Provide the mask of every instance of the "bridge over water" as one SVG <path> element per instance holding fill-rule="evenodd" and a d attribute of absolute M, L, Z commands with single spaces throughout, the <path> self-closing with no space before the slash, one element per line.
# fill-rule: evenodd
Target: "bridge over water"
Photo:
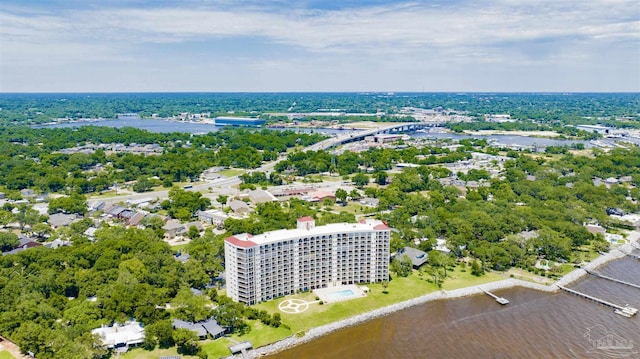
<path fill-rule="evenodd" d="M 438 122 L 414 122 L 412 123 L 398 123 L 374 129 L 362 131 L 355 133 L 341 135 L 318 143 L 316 148 L 308 148 L 314 150 L 327 149 L 348 143 L 360 141 L 367 137 L 379 134 L 387 134 L 411 132 L 421 129 L 437 127 L 442 124 Z"/>

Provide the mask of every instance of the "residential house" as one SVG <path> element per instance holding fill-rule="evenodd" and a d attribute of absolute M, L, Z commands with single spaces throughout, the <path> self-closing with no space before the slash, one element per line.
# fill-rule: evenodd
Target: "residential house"
<path fill-rule="evenodd" d="M 113 218 L 119 218 L 120 214 L 127 209 L 121 206 L 112 204 L 113 205 L 109 205 L 104 208 L 104 213 L 110 217 Z"/>
<path fill-rule="evenodd" d="M 195 214 L 197 214 L 198 218 L 201 222 L 217 226 L 218 227 L 223 226 L 224 222 L 229 216 L 223 212 L 219 210 L 208 210 L 206 211 L 199 211 Z"/>
<path fill-rule="evenodd" d="M 162 227 L 165 231 L 165 236 L 169 238 L 173 238 L 178 235 L 179 232 L 185 228 L 178 220 L 170 220 Z"/>
<path fill-rule="evenodd" d="M 21 196 L 26 199 L 27 198 L 36 196 L 33 190 L 29 189 L 23 189 L 20 192 Z"/>
<path fill-rule="evenodd" d="M 134 199 L 128 199 L 126 202 L 129 206 L 141 208 L 146 207 L 154 201 L 154 198 L 148 197 L 144 197 L 146 198 Z"/>
<path fill-rule="evenodd" d="M 102 201 L 96 201 L 98 202 L 94 202 L 89 205 L 89 211 L 92 212 L 103 210 L 106 206 L 106 203 Z"/>
<path fill-rule="evenodd" d="M 206 339 L 208 335 L 215 339 L 221 337 L 226 333 L 226 329 L 221 327 L 213 317 L 208 320 L 196 323 L 189 322 L 177 319 L 174 319 L 173 324 L 174 329 L 182 328 L 192 330 L 197 334 L 200 339 Z"/>
<path fill-rule="evenodd" d="M 128 221 L 128 225 L 134 227 L 135 227 L 141 224 L 141 223 L 146 216 L 147 214 L 143 212 L 136 212 Z"/>
<path fill-rule="evenodd" d="M 68 226 L 76 219 L 76 215 L 71 215 L 59 213 L 55 213 L 57 214 L 52 214 L 47 221 L 51 227 L 55 229 Z"/>
<path fill-rule="evenodd" d="M 412 247 L 404 247 L 398 251 L 394 257 L 402 261 L 404 257 L 408 257 L 411 261 L 413 268 L 416 269 L 420 268 L 423 264 L 427 262 L 428 257 L 427 253 Z"/>
<path fill-rule="evenodd" d="M 19 242 L 17 246 L 12 250 L 11 251 L 3 252 L 2 255 L 6 255 L 15 254 L 25 250 L 29 248 L 37 247 L 38 246 L 42 246 L 42 244 L 33 240 L 30 238 L 22 234 L 18 235 Z"/>
<path fill-rule="evenodd" d="M 71 246 L 71 241 L 63 240 L 62 240 L 58 238 L 50 242 L 45 243 L 44 246 L 52 249 L 56 249 L 63 246 Z"/>
<path fill-rule="evenodd" d="M 238 214 L 239 215 L 247 215 L 251 210 L 249 206 L 244 202 L 239 200 L 231 200 L 228 204 L 228 205 L 234 213 Z"/>
<path fill-rule="evenodd" d="M 112 326 L 108 327 L 105 326 L 92 330 L 91 333 L 100 337 L 103 345 L 109 349 L 113 349 L 118 352 L 126 352 L 130 346 L 138 346 L 144 342 L 145 334 L 144 329 L 139 322 L 136 321 L 126 322 L 123 326 L 116 323 Z"/>
<path fill-rule="evenodd" d="M 195 221 L 197 222 L 191 222 L 184 224 L 182 229 L 181 229 L 176 233 L 179 235 L 187 235 L 187 234 L 191 227 L 195 227 L 198 231 L 199 232 L 203 232 L 204 230 L 202 223 Z"/>

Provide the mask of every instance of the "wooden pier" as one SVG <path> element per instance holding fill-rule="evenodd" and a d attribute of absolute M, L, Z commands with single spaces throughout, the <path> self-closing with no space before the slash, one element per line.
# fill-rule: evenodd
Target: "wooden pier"
<path fill-rule="evenodd" d="M 613 308 L 615 313 L 621 315 L 628 317 L 634 316 L 638 311 L 638 309 L 628 306 L 621 306 L 604 300 L 599 298 L 594 297 L 584 293 L 579 292 L 575 290 L 558 285 L 558 287 L 564 291 L 581 297 L 598 303 L 609 307 Z"/>
<path fill-rule="evenodd" d="M 482 289 L 484 293 L 495 299 L 499 304 L 504 305 L 509 304 L 509 300 L 508 300 L 505 298 L 496 296 L 496 295 L 486 290 Z"/>
<path fill-rule="evenodd" d="M 588 274 L 604 279 L 615 282 L 621 284 L 640 289 L 640 285 L 632 283 L 618 279 L 600 274 L 600 273 L 588 271 L 589 270 L 585 270 Z"/>

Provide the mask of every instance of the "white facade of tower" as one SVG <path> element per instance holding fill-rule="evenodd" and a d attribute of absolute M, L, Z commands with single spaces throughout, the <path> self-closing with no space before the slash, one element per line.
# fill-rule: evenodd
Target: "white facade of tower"
<path fill-rule="evenodd" d="M 312 217 L 303 217 L 298 220 L 297 229 L 273 231 L 254 236 L 246 234 L 232 236 L 225 239 L 225 262 L 227 286 L 227 294 L 235 301 L 253 304 L 301 291 L 311 290 L 334 285 L 377 282 L 388 280 L 390 229 L 384 222 L 377 220 L 364 220 L 358 223 L 340 223 L 316 227 Z"/>

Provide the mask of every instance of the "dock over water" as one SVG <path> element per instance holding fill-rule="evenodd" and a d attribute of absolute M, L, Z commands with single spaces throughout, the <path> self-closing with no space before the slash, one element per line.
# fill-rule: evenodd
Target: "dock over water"
<path fill-rule="evenodd" d="M 593 296 L 583 293 L 577 291 L 569 288 L 558 285 L 559 288 L 564 291 L 581 297 L 598 303 L 609 307 L 613 308 L 616 314 L 622 315 L 628 317 L 634 316 L 638 311 L 638 309 L 628 306 L 621 306 Z"/>
<path fill-rule="evenodd" d="M 640 289 L 640 285 L 632 283 L 626 281 L 603 275 L 597 272 L 593 272 L 591 271 L 585 270 L 588 274 L 617 283 Z"/>
<path fill-rule="evenodd" d="M 484 289 L 482 289 L 484 293 L 490 296 L 496 300 L 499 304 L 504 305 L 509 304 L 509 300 L 508 300 L 505 298 L 496 296 L 496 295 Z"/>

